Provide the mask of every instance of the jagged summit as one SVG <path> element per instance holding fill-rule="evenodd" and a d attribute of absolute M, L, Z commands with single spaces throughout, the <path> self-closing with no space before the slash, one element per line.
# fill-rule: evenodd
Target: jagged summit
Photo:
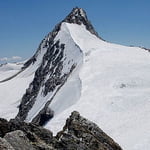
<path fill-rule="evenodd" d="M 72 9 L 72 11 L 70 12 L 70 14 L 67 16 L 65 21 L 69 18 L 69 19 L 72 19 L 72 22 L 69 23 L 77 23 L 77 22 L 74 22 L 76 18 L 77 19 L 79 17 L 80 18 L 80 17 L 83 17 L 85 20 L 89 20 L 87 18 L 86 12 L 81 8 L 76 7 Z M 74 21 L 73 20 L 74 20 Z"/>
<path fill-rule="evenodd" d="M 71 12 L 63 21 L 64 22 L 79 24 L 79 25 L 83 24 L 85 25 L 87 30 L 90 31 L 90 32 L 98 37 L 99 37 L 98 33 L 97 33 L 92 25 L 88 19 L 86 14 L 85 10 L 84 10 L 81 8 L 76 7 L 74 8 L 73 8 Z"/>

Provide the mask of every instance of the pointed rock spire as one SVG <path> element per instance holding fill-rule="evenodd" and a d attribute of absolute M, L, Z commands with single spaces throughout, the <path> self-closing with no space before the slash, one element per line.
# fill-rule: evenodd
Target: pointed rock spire
<path fill-rule="evenodd" d="M 79 24 L 79 25 L 84 24 L 87 30 L 91 32 L 93 34 L 100 38 L 98 34 L 95 30 L 91 23 L 88 19 L 85 11 L 81 8 L 76 7 L 74 8 L 73 8 L 71 12 L 62 22 L 66 22 L 70 23 Z"/>
<path fill-rule="evenodd" d="M 77 8 L 73 8 L 69 15 L 64 19 L 65 22 L 72 23 L 80 24 L 86 21 L 88 21 L 87 16 L 85 11 L 81 8 L 75 7 Z"/>

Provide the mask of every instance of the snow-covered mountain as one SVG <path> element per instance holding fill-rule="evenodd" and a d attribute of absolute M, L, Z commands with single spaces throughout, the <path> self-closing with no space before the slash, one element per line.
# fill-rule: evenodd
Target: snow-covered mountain
<path fill-rule="evenodd" d="M 96 123 L 108 134 L 120 144 L 123 149 L 130 150 L 146 150 L 150 149 L 150 120 L 149 122 L 150 114 L 150 101 L 149 99 L 150 95 L 149 90 L 150 92 L 150 53 L 142 48 L 134 47 L 128 47 L 107 42 L 100 38 L 87 18 L 85 11 L 79 8 L 74 8 L 71 13 L 50 32 L 42 41 L 35 55 L 25 63 L 23 67 L 16 72 L 4 79 L 5 78 L 0 79 L 0 108 L 0 116 L 8 119 L 13 118 L 17 115 L 16 119 L 24 120 L 28 122 L 38 123 L 55 132 L 60 131 L 64 124 L 66 119 L 72 111 L 77 110 L 84 116 L 90 120 Z"/>

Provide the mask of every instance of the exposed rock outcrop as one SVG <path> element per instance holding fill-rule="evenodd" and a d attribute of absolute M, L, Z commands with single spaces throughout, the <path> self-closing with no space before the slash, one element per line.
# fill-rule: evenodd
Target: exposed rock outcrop
<path fill-rule="evenodd" d="M 1 121 L 1 125 L 3 128 L 3 134 L 1 134 L 0 143 L 0 145 L 4 150 L 10 147 L 10 150 L 21 150 L 19 149 L 28 150 L 28 149 L 35 150 L 122 150 L 120 146 L 112 139 L 106 134 L 94 123 L 82 117 L 78 112 L 74 111 L 71 115 L 67 120 L 65 125 L 62 131 L 60 131 L 55 138 L 52 134 L 52 132 L 39 126 L 35 125 L 31 123 L 20 122 L 15 120 L 12 120 L 8 122 L 4 119 L 4 126 Z M 2 133 L 2 128 L 0 128 L 0 132 Z"/>
<path fill-rule="evenodd" d="M 63 129 L 62 131 L 57 134 L 56 138 L 58 141 L 58 143 L 57 148 L 62 147 L 66 150 L 121 150 L 121 147 L 116 143 L 106 134 L 94 123 L 82 117 L 81 117 L 79 113 L 75 111 L 71 114 L 70 118 L 67 119 L 66 124 Z"/>
<path fill-rule="evenodd" d="M 63 21 L 64 22 L 72 23 L 82 25 L 80 24 L 84 24 L 87 30 L 101 39 L 103 38 L 100 38 L 98 34 L 95 30 L 93 26 L 87 17 L 86 12 L 81 8 L 75 7 L 77 8 L 73 8 L 73 10 L 71 12 Z"/>

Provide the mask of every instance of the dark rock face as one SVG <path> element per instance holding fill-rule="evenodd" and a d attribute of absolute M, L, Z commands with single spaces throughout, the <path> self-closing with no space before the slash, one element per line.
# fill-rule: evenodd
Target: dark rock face
<path fill-rule="evenodd" d="M 73 10 L 71 12 L 63 21 L 64 22 L 72 23 L 82 25 L 80 24 L 84 24 L 87 30 L 91 32 L 91 33 L 95 35 L 101 39 L 103 39 L 99 37 L 98 33 L 97 33 L 92 25 L 88 19 L 85 11 L 81 8 L 75 7 L 77 8 L 73 8 Z"/>
<path fill-rule="evenodd" d="M 53 141 L 53 136 L 52 132 L 48 130 L 34 124 L 30 123 L 28 123 L 17 121 L 13 119 L 14 120 L 10 120 L 9 122 L 5 120 L 5 121 L 3 124 L 2 121 L 0 127 L 2 126 L 4 128 L 0 128 L 0 130 L 1 134 L 3 132 L 3 136 L 1 135 L 1 137 L 7 141 L 15 150 L 17 149 L 16 146 L 17 148 L 18 146 L 18 150 L 21 150 L 19 149 L 23 144 L 24 143 L 25 143 L 29 146 L 34 149 L 41 150 L 50 150 L 51 148 L 51 144 Z M 27 150 L 29 149 L 28 146 L 25 150 L 27 149 Z M 5 145 L 5 144 L 6 143 L 2 144 Z M 2 146 L 1 142 L 0 143 Z M 22 145 L 20 144 L 22 143 Z"/>
<path fill-rule="evenodd" d="M 52 132 L 48 130 L 36 125 L 31 123 L 19 122 L 15 120 L 12 120 L 8 122 L 5 120 L 3 127 L 5 134 L 3 131 L 4 138 L 0 138 L 0 146 L 7 147 L 12 146 L 15 150 L 19 150 L 24 144 L 24 150 L 30 149 L 43 150 L 122 150 L 120 146 L 116 143 L 107 135 L 95 124 L 80 116 L 81 115 L 77 112 L 73 112 L 69 118 L 68 118 L 64 127 L 62 131 L 61 131 L 54 137 L 52 136 Z"/>
<path fill-rule="evenodd" d="M 55 28 L 51 31 L 53 32 L 47 33 L 49 34 L 45 36 L 45 37 L 41 42 L 36 52 L 24 65 L 22 69 L 25 69 L 32 64 L 34 64 L 37 60 L 37 58 L 39 54 L 43 48 L 46 48 L 52 45 L 53 45 L 54 41 L 54 39 L 60 30 L 61 23 L 59 23 L 59 24 L 55 26 Z"/>
<path fill-rule="evenodd" d="M 67 79 L 67 75 L 65 73 L 62 77 L 61 74 L 61 72 L 63 68 L 63 61 L 62 61 L 64 54 L 64 46 L 61 46 L 64 44 L 59 44 L 59 41 L 55 42 L 53 45 L 51 41 L 50 42 L 48 46 L 46 54 L 44 55 L 42 63 L 35 73 L 35 76 L 33 81 L 30 85 L 22 99 L 22 101 L 19 107 L 19 112 L 17 116 L 19 118 L 22 120 L 23 120 L 26 118 L 27 114 L 34 104 L 40 90 L 40 88 L 44 86 L 43 97 L 45 97 L 49 92 L 53 92 L 56 87 L 58 87 L 62 85 L 66 80 Z M 46 80 L 46 78 L 49 74 L 49 79 Z M 47 108 L 44 108 L 44 112 L 47 111 Z M 54 116 L 53 115 L 51 112 L 52 116 L 51 114 L 50 118 Z M 41 115 L 40 116 L 41 118 Z"/>
<path fill-rule="evenodd" d="M 47 106 L 49 105 L 46 106 L 45 104 L 45 109 L 42 109 L 42 111 L 40 111 L 38 115 L 32 120 L 32 123 L 38 124 L 38 125 L 42 126 L 46 124 L 49 120 L 50 119 L 54 116 L 54 112 Z"/>

